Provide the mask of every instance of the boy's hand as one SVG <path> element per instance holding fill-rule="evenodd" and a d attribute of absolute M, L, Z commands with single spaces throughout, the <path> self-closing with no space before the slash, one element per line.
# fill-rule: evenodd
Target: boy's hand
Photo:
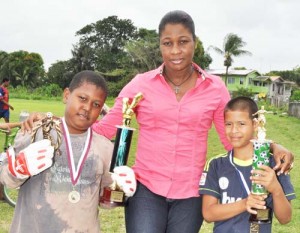
<path fill-rule="evenodd" d="M 46 139 L 39 141 L 31 144 L 26 148 L 19 153 L 16 158 L 14 150 L 11 146 L 7 151 L 8 163 L 11 174 L 18 178 L 23 179 L 30 177 L 28 176 L 33 176 L 43 171 L 51 166 L 53 162 L 52 158 L 54 154 L 54 148 L 51 144 L 50 140 Z"/>
<path fill-rule="evenodd" d="M 31 133 L 33 129 L 34 125 L 34 122 L 37 121 L 44 119 L 46 116 L 46 114 L 45 113 L 41 113 L 33 112 L 32 114 L 31 112 L 27 119 L 25 119 L 22 123 L 21 127 L 21 131 L 24 133 L 26 132 Z"/>
<path fill-rule="evenodd" d="M 254 183 L 259 184 L 264 186 L 268 192 L 272 193 L 276 192 L 276 188 L 281 188 L 274 170 L 268 166 L 264 165 L 260 165 L 259 168 L 262 170 L 253 170 L 251 171 L 252 175 L 250 178 Z"/>
<path fill-rule="evenodd" d="M 114 173 L 112 174 L 112 178 L 116 183 L 119 188 L 124 191 L 125 195 L 125 196 L 129 197 L 133 196 L 136 190 L 136 180 L 134 172 L 130 167 L 126 166 L 119 166 L 114 168 Z"/>
<path fill-rule="evenodd" d="M 246 200 L 246 208 L 249 213 L 253 214 L 257 214 L 257 211 L 254 209 L 266 209 L 266 202 L 263 200 L 268 196 L 266 195 L 257 195 L 250 193 Z"/>

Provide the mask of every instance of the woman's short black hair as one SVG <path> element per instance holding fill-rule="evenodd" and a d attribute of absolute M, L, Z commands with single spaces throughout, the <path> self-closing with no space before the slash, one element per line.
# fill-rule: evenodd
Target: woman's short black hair
<path fill-rule="evenodd" d="M 176 11 L 171 11 L 166 14 L 161 20 L 159 26 L 159 36 L 161 36 L 162 32 L 167 24 L 181 24 L 185 26 L 191 33 L 193 37 L 194 41 L 196 38 L 195 31 L 195 27 L 194 22 L 190 15 L 185 12 L 181 10 L 174 10 Z"/>

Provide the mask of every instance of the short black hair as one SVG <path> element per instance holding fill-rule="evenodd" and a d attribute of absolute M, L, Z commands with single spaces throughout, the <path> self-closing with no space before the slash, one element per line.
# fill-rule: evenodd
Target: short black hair
<path fill-rule="evenodd" d="M 85 82 L 90 83 L 96 86 L 97 87 L 102 89 L 105 94 L 105 96 L 106 98 L 108 94 L 108 90 L 106 82 L 103 76 L 98 73 L 95 72 L 90 70 L 85 70 L 76 74 L 71 81 L 69 85 L 69 88 L 70 92 L 79 87 Z"/>
<path fill-rule="evenodd" d="M 248 97 L 242 96 L 237 96 L 239 97 L 234 98 L 229 101 L 225 107 L 224 111 L 224 115 L 227 111 L 244 111 L 249 113 L 249 118 L 252 119 L 257 118 L 257 115 L 254 116 L 253 114 L 257 113 L 258 109 L 258 107 L 255 101 L 252 99 Z"/>
<path fill-rule="evenodd" d="M 161 36 L 162 32 L 167 24 L 181 24 L 185 27 L 190 31 L 192 35 L 194 40 L 196 40 L 195 29 L 194 21 L 193 20 L 191 16 L 187 13 L 181 10 L 174 10 L 176 11 L 171 11 L 166 14 L 161 20 L 159 26 L 159 37 Z"/>
<path fill-rule="evenodd" d="M 7 78 L 3 78 L 2 83 L 9 81 L 9 79 Z"/>

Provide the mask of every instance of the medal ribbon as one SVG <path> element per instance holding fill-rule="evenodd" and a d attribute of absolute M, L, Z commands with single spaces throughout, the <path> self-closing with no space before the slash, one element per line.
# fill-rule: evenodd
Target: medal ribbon
<path fill-rule="evenodd" d="M 244 176 L 241 171 L 237 168 L 233 162 L 233 151 L 231 150 L 229 157 L 230 162 L 237 172 L 239 174 L 240 180 L 241 183 L 244 188 L 244 189 L 246 192 L 248 196 L 250 194 L 250 190 L 244 177 Z"/>
<path fill-rule="evenodd" d="M 244 176 L 240 170 L 238 170 L 238 169 L 233 162 L 233 150 L 231 150 L 229 157 L 230 162 L 235 169 L 239 175 L 240 179 L 240 181 L 245 190 L 248 196 L 250 194 L 250 190 L 248 186 L 246 181 L 245 180 Z M 258 224 L 256 223 L 250 222 L 250 233 L 258 233 L 260 232 L 260 228 Z"/>
<path fill-rule="evenodd" d="M 75 186 L 81 173 L 83 166 L 84 163 L 87 157 L 90 147 L 92 139 L 92 135 L 91 128 L 90 126 L 87 131 L 87 136 L 85 144 L 77 166 L 77 169 L 74 162 L 73 153 L 72 149 L 70 136 L 64 117 L 62 119 L 62 125 L 64 140 L 65 138 L 67 152 L 68 162 L 72 184 Z"/>

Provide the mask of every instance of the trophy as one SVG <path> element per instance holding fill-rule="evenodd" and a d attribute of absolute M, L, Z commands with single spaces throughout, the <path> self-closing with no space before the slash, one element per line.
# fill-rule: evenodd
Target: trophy
<path fill-rule="evenodd" d="M 54 153 L 58 155 L 62 154 L 61 153 L 59 149 L 60 146 L 62 141 L 62 134 L 60 126 L 60 120 L 55 118 L 51 112 L 47 112 L 45 117 L 41 120 L 41 122 L 37 124 L 37 126 L 33 128 L 33 130 L 31 138 L 31 143 L 35 142 L 39 130 L 41 129 L 42 131 L 43 139 L 49 139 L 51 142 L 51 144 L 54 148 Z M 50 134 L 52 133 L 50 133 L 53 129 L 56 133 L 56 138 L 52 137 L 55 136 Z"/>
<path fill-rule="evenodd" d="M 266 131 L 265 127 L 266 121 L 264 114 L 268 111 L 265 111 L 263 105 L 260 110 L 252 115 L 258 115 L 257 122 L 258 122 L 257 135 L 257 139 L 251 140 L 253 144 L 254 151 L 253 160 L 252 166 L 254 170 L 260 170 L 259 166 L 262 165 L 270 166 L 270 148 L 271 140 L 266 139 Z M 251 223 L 258 224 L 271 223 L 271 208 L 267 208 L 262 210 L 256 208 L 257 214 L 251 214 L 249 220 Z M 252 182 L 251 193 L 258 195 L 264 195 L 268 193 L 264 186 L 257 184 Z"/>
<path fill-rule="evenodd" d="M 131 103 L 129 103 L 129 98 L 123 98 L 123 106 L 122 110 L 123 116 L 123 121 L 121 126 L 117 126 L 117 131 L 115 139 L 113 153 L 109 171 L 112 173 L 115 167 L 122 166 L 127 164 L 128 157 L 131 143 L 133 132 L 135 129 L 130 127 L 131 120 L 134 113 L 133 109 L 136 107 L 139 102 L 143 97 L 142 93 L 138 92 L 134 97 Z M 104 187 L 103 194 L 100 198 L 100 204 L 107 206 L 113 207 L 118 206 L 124 206 L 125 200 L 125 195 L 123 191 L 119 188 L 114 181 L 113 184 L 108 187 Z"/>

